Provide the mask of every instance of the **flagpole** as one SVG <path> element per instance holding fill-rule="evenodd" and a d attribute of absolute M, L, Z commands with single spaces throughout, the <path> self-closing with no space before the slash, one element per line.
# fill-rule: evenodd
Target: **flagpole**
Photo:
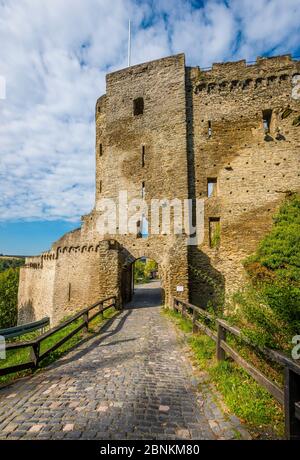
<path fill-rule="evenodd" d="M 128 67 L 130 67 L 131 63 L 131 21 L 129 18 L 128 29 Z"/>

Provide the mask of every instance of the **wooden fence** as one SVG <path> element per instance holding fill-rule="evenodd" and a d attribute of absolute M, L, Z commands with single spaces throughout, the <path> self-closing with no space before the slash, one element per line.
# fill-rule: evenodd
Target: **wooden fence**
<path fill-rule="evenodd" d="M 232 326 L 224 320 L 216 318 L 205 310 L 192 304 L 174 298 L 173 303 L 173 307 L 175 311 L 181 312 L 182 316 L 192 320 L 194 334 L 200 330 L 216 342 L 216 356 L 218 361 L 225 360 L 228 355 L 273 396 L 284 407 L 285 419 L 285 426 L 286 438 L 294 440 L 300 440 L 300 366 L 296 361 L 282 353 L 268 348 L 259 348 L 252 345 L 239 328 Z M 263 355 L 269 360 L 283 366 L 284 376 L 284 388 L 282 389 L 268 378 L 254 366 L 248 362 L 235 350 L 226 342 L 228 333 L 238 338 L 244 343 Z M 208 325 L 198 320 L 201 319 L 210 324 L 214 324 L 216 330 L 210 328 Z"/>
<path fill-rule="evenodd" d="M 29 323 L 27 323 L 23 325 L 11 327 L 10 328 L 0 329 L 0 336 L 6 337 L 4 338 L 6 339 L 10 339 L 22 336 L 22 335 L 41 329 L 43 333 L 45 329 L 50 324 L 50 320 L 49 317 L 46 317 L 42 319 L 41 320 Z"/>
<path fill-rule="evenodd" d="M 88 330 L 89 323 L 98 316 L 103 316 L 103 312 L 108 309 L 116 306 L 116 297 L 114 296 L 102 300 L 80 311 L 69 319 L 32 340 L 16 342 L 6 343 L 6 351 L 13 350 L 19 350 L 29 348 L 31 349 L 30 357 L 31 357 L 30 361 L 4 368 L 0 368 L 0 376 L 22 371 L 28 369 L 34 369 L 38 367 L 40 361 L 57 349 L 82 329 Z M 41 344 L 42 342 L 73 323 L 76 322 L 82 318 L 82 322 L 46 350 L 41 353 Z M 93 310 L 97 310 L 94 313 Z"/>

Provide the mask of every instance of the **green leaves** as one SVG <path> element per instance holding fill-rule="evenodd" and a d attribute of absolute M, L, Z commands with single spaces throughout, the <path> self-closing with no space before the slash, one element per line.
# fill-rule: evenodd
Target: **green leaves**
<path fill-rule="evenodd" d="M 17 322 L 17 302 L 18 294 L 19 272 L 19 268 L 10 268 L 0 274 L 0 328 L 5 328 L 15 326 Z"/>

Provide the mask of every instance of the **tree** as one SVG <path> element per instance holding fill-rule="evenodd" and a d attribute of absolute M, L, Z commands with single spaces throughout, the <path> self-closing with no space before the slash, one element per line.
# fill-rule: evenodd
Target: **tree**
<path fill-rule="evenodd" d="M 155 271 L 157 271 L 157 264 L 154 260 L 150 259 L 147 259 L 144 269 L 144 274 L 147 279 L 150 279 L 151 277 L 151 273 Z"/>
<path fill-rule="evenodd" d="M 0 274 L 0 328 L 5 328 L 15 326 L 17 322 L 17 299 L 18 295 L 19 273 L 19 268 L 10 268 Z"/>

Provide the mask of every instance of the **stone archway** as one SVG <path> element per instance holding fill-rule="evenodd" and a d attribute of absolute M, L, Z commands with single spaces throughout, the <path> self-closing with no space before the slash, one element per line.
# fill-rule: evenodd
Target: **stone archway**
<path fill-rule="evenodd" d="M 159 306 L 164 303 L 164 289 L 162 286 L 160 265 L 152 258 L 143 256 L 133 260 L 127 265 L 123 266 L 121 281 L 121 291 L 122 303 L 125 308 L 139 308 Z"/>
<path fill-rule="evenodd" d="M 133 300 L 135 289 L 135 287 L 137 284 L 134 279 L 134 275 L 135 265 L 137 261 L 144 260 L 150 260 L 155 262 L 157 266 L 158 279 L 160 283 L 161 296 L 161 300 L 164 304 L 165 296 L 165 287 L 164 272 L 162 269 L 162 263 L 159 263 L 155 258 L 150 256 L 151 251 L 145 251 L 145 255 L 140 251 L 134 251 L 134 255 L 128 252 L 124 261 L 123 260 L 121 275 L 120 285 L 121 297 L 121 303 L 124 305 L 128 303 Z"/>

